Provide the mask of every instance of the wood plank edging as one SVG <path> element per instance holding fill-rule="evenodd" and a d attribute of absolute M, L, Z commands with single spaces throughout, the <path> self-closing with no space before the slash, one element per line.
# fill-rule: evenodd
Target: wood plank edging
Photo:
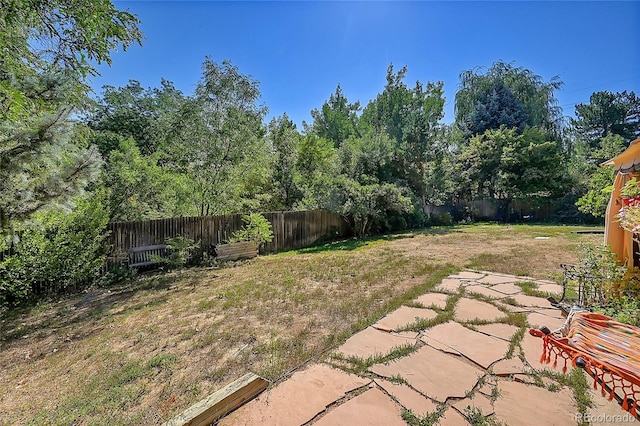
<path fill-rule="evenodd" d="M 175 417 L 163 424 L 163 426 L 204 426 L 209 425 L 230 412 L 239 407 L 260 393 L 269 386 L 268 381 L 253 373 L 248 373 L 238 379 L 193 405 Z"/>

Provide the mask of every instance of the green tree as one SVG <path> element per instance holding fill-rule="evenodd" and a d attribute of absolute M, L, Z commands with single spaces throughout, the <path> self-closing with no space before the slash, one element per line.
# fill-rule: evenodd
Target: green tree
<path fill-rule="evenodd" d="M 391 213 L 408 213 L 411 209 L 411 200 L 407 194 L 403 193 L 402 189 L 390 183 L 375 183 L 363 184 L 343 176 L 336 179 L 331 187 L 324 207 L 341 215 L 350 223 L 356 236 L 363 237 L 369 233 L 376 221 L 382 221 Z"/>
<path fill-rule="evenodd" d="M 503 147 L 501 162 L 501 191 L 506 194 L 511 193 L 513 198 L 521 198 L 533 196 L 537 196 L 553 198 L 560 195 L 565 186 L 565 161 L 562 148 L 560 143 L 550 138 L 547 133 L 537 128 L 526 128 L 524 133 L 515 139 L 513 144 L 508 144 Z"/>
<path fill-rule="evenodd" d="M 434 176 L 429 173 L 436 171 L 435 163 L 439 162 L 446 147 L 445 140 L 442 136 L 442 128 L 439 122 L 444 115 L 443 82 L 425 84 L 418 81 L 413 88 L 409 88 L 404 82 L 407 71 L 407 66 L 395 73 L 392 64 L 387 69 L 387 83 L 383 91 L 365 107 L 361 120 L 361 132 L 365 132 L 369 128 L 379 132 L 384 132 L 395 142 L 394 157 L 394 181 L 404 181 L 421 201 L 421 210 L 427 212 L 434 200 L 429 198 L 430 192 L 428 184 L 434 182 Z"/>
<path fill-rule="evenodd" d="M 585 144 L 588 150 L 598 149 L 601 139 L 609 135 L 620 135 L 627 143 L 640 137 L 640 100 L 634 92 L 629 92 L 614 93 L 606 91 L 592 93 L 589 104 L 578 104 L 575 108 L 576 119 L 571 119 L 572 129 L 578 140 Z"/>
<path fill-rule="evenodd" d="M 589 159 L 582 159 L 583 165 L 582 169 L 577 175 L 584 178 L 580 184 L 585 187 L 581 192 L 584 194 L 577 200 L 576 205 L 581 212 L 585 213 L 597 218 L 604 218 L 613 187 L 614 171 L 612 166 L 606 167 L 599 167 L 599 164 L 618 155 L 624 151 L 626 147 L 625 141 L 622 136 L 618 135 L 609 134 L 600 139 L 598 148 L 590 153 Z"/>
<path fill-rule="evenodd" d="M 360 109 L 360 102 L 350 103 L 344 95 L 340 85 L 338 85 L 334 94 L 330 95 L 329 100 L 325 102 L 320 110 L 314 109 L 310 112 L 313 119 L 313 124 L 305 129 L 307 133 L 312 132 L 323 138 L 332 141 L 336 147 L 340 146 L 342 142 L 351 136 L 357 136 L 358 113 Z"/>
<path fill-rule="evenodd" d="M 104 184 L 109 190 L 109 205 L 111 213 L 111 219 L 115 221 L 130 221 L 192 215 L 197 214 L 191 202 L 190 181 L 186 176 L 160 166 L 158 162 L 159 155 L 144 156 L 133 139 L 129 138 L 121 141 L 118 148 L 110 152 L 104 175 Z"/>
<path fill-rule="evenodd" d="M 360 137 L 350 137 L 341 145 L 337 153 L 337 160 L 340 174 L 342 174 L 361 183 L 374 182 L 392 182 L 394 179 L 393 160 L 394 162 L 394 141 L 389 138 L 384 132 L 377 132 L 373 130 L 369 130 Z"/>
<path fill-rule="evenodd" d="M 121 47 L 125 49 L 131 45 L 140 42 L 142 35 L 138 28 L 139 20 L 129 12 L 117 10 L 109 0 L 86 0 L 70 2 L 59 0 L 52 0 L 45 2 L 36 2 L 24 0 L 4 0 L 2 4 L 2 15 L 0 15 L 0 48 L 3 52 L 2 59 L 2 68 L 5 72 L 14 73 L 18 76 L 28 75 L 48 68 L 52 65 L 59 69 L 64 69 L 81 78 L 91 75 L 98 75 L 95 66 L 104 62 L 111 64 L 110 53 Z"/>
<path fill-rule="evenodd" d="M 488 89 L 486 93 L 478 99 L 471 112 L 468 117 L 468 121 L 461 124 L 468 135 L 482 134 L 487 130 L 492 130 L 499 129 L 501 125 L 510 128 L 516 128 L 520 134 L 523 131 L 527 122 L 527 116 L 524 110 L 523 104 L 515 96 L 502 80 L 497 80 Z"/>
<path fill-rule="evenodd" d="M 268 152 L 265 143 L 262 121 L 267 109 L 257 104 L 260 94 L 257 81 L 240 73 L 228 60 L 220 64 L 207 57 L 203 64 L 203 74 L 194 96 L 183 102 L 172 123 L 173 132 L 168 136 L 170 141 L 165 149 L 167 155 L 166 164 L 189 177 L 193 185 L 194 200 L 201 215 L 229 213 L 239 208 L 249 189 L 244 183 L 261 179 L 255 175 L 264 173 Z"/>
<path fill-rule="evenodd" d="M 28 217 L 43 207 L 68 200 L 85 186 L 97 164 L 94 152 L 86 146 L 84 131 L 69 120 L 73 111 L 85 103 L 89 87 L 84 78 L 97 74 L 95 66 L 103 62 L 110 63 L 110 53 L 120 47 L 124 49 L 141 40 L 137 18 L 128 12 L 119 11 L 107 0 L 87 0 L 72 2 L 56 0 L 41 2 L 21 0 L 8 0 L 1 3 L 0 28 L 0 178 L 3 184 L 0 200 L 0 232 L 5 232 L 11 223 Z"/>
<path fill-rule="evenodd" d="M 0 260 L 0 309 L 21 304 L 38 296 L 58 294 L 79 289 L 91 284 L 99 275 L 100 268 L 104 265 L 106 228 L 109 218 L 108 206 L 103 202 L 103 195 L 99 191 L 75 200 L 76 208 L 70 213 L 51 210 L 35 214 L 32 221 L 16 225 L 16 231 L 20 238 L 14 240 L 9 254 Z"/>
<path fill-rule="evenodd" d="M 126 86 L 118 88 L 111 86 L 104 86 L 102 97 L 97 100 L 97 104 L 86 118 L 87 123 L 94 131 L 93 141 L 100 149 L 103 155 L 107 156 L 111 150 L 118 148 L 119 139 L 116 135 L 133 139 L 144 155 L 153 154 L 164 145 L 172 120 L 184 100 L 183 94 L 173 86 L 172 82 L 162 79 L 160 88 L 143 89 L 138 81 L 130 80 Z"/>
<path fill-rule="evenodd" d="M 613 170 L 613 166 L 596 169 L 591 176 L 587 183 L 587 192 L 575 202 L 578 210 L 586 214 L 599 218 L 604 218 L 613 187 L 612 185 L 614 176 Z"/>
<path fill-rule="evenodd" d="M 503 127 L 497 130 L 488 130 L 484 133 L 471 138 L 469 145 L 463 149 L 459 157 L 462 175 L 466 180 L 471 196 L 486 196 L 499 201 L 500 214 L 506 219 L 511 201 L 515 198 L 533 197 L 552 198 L 557 197 L 566 185 L 564 157 L 559 143 L 548 138 L 546 132 L 535 128 L 528 128 L 519 136 L 515 128 L 508 129 Z"/>
<path fill-rule="evenodd" d="M 522 105 L 522 109 L 526 117 L 526 124 L 530 127 L 539 127 L 554 135 L 560 135 L 562 126 L 562 112 L 554 93 L 563 86 L 558 77 L 553 77 L 549 82 L 545 82 L 540 76 L 527 69 L 498 61 L 483 73 L 481 68 L 463 71 L 460 75 L 459 89 L 456 93 L 455 100 L 456 123 L 464 131 L 471 131 L 470 124 L 479 102 L 485 102 L 490 91 L 502 83 L 509 91 Z M 500 123 L 510 127 L 514 118 L 519 120 L 520 112 L 515 115 L 507 114 L 508 122 Z M 513 102 L 505 102 L 506 105 L 513 105 Z M 501 113 L 504 109 L 500 108 L 496 111 Z M 508 92 L 503 93 L 509 97 Z M 512 111 L 517 112 L 517 108 Z"/>
<path fill-rule="evenodd" d="M 267 138 L 271 143 L 273 152 L 271 165 L 272 183 L 271 191 L 273 191 L 274 200 L 272 206 L 278 210 L 282 209 L 287 210 L 292 210 L 302 196 L 299 186 L 300 176 L 296 167 L 298 159 L 297 147 L 299 143 L 300 136 L 296 129 L 295 124 L 285 115 L 271 120 L 267 129 Z"/>
<path fill-rule="evenodd" d="M 325 202 L 330 186 L 332 185 L 333 179 L 337 174 L 337 151 L 332 142 L 318 136 L 314 133 L 309 133 L 299 139 L 296 149 L 297 155 L 296 171 L 299 177 L 299 187 L 302 193 L 302 198 L 296 206 L 299 209 L 313 209 L 323 207 L 328 203 Z"/>
<path fill-rule="evenodd" d="M 65 104 L 64 89 L 69 86 L 54 78 L 41 76 L 30 89 L 42 93 L 43 98 L 31 108 L 31 116 L 17 121 L 6 119 L 0 122 L 0 233 L 8 231 L 14 222 L 20 222 L 45 207 L 70 202 L 74 196 L 80 193 L 88 182 L 98 174 L 101 160 L 98 150 L 88 145 L 89 131 L 85 126 L 73 123 L 70 119 L 72 108 Z"/>
<path fill-rule="evenodd" d="M 613 180 L 613 168 L 600 168 L 599 164 L 620 154 L 627 146 L 629 142 L 640 135 L 640 101 L 633 92 L 614 93 L 603 91 L 593 93 L 590 98 L 590 103 L 576 105 L 576 118 L 571 120 L 571 135 L 575 141 L 574 165 L 571 169 L 573 177 L 576 182 L 578 198 L 576 205 L 579 211 L 597 218 L 604 218 L 611 191 L 611 187 Z"/>

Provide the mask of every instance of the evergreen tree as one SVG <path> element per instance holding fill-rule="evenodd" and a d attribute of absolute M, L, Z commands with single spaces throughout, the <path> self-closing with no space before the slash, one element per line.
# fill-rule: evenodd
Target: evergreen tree
<path fill-rule="evenodd" d="M 342 90 L 340 85 L 338 85 L 335 93 L 330 96 L 329 100 L 325 102 L 320 110 L 314 109 L 310 112 L 314 120 L 312 125 L 305 128 L 305 132 L 313 132 L 319 136 L 333 142 L 335 147 L 339 147 L 348 137 L 357 135 L 358 113 L 360 109 L 360 102 L 349 103 Z"/>
<path fill-rule="evenodd" d="M 555 137 L 559 137 L 562 129 L 562 110 L 558 105 L 554 92 L 562 87 L 562 83 L 557 77 L 553 77 L 549 82 L 544 82 L 540 76 L 527 69 L 498 61 L 493 64 L 484 74 L 481 69 L 465 70 L 460 75 L 460 85 L 455 97 L 456 124 L 467 133 L 469 137 L 479 133 L 470 133 L 467 127 L 479 102 L 486 103 L 487 97 L 490 91 L 503 85 L 509 91 L 499 90 L 506 99 L 501 103 L 514 113 L 508 113 L 504 118 L 519 124 L 523 114 L 516 111 L 520 108 L 508 99 L 512 95 L 521 103 L 526 123 L 530 127 L 539 127 Z M 500 117 L 502 109 L 497 107 L 495 116 Z M 499 123 L 508 126 L 510 123 Z"/>
<path fill-rule="evenodd" d="M 271 143 L 273 152 L 272 157 L 271 169 L 272 177 L 272 189 L 274 198 L 273 207 L 278 210 L 292 210 L 301 197 L 301 192 L 299 186 L 299 174 L 296 168 L 298 157 L 297 147 L 301 136 L 297 132 L 295 124 L 285 115 L 272 119 L 268 126 L 268 132 L 267 137 Z"/>
<path fill-rule="evenodd" d="M 614 93 L 606 91 L 592 93 L 589 104 L 576 104 L 576 118 L 571 120 L 572 130 L 579 142 L 583 142 L 588 150 L 598 149 L 601 139 L 609 135 L 620 135 L 627 143 L 640 137 L 640 100 L 634 92 L 628 92 Z"/>
<path fill-rule="evenodd" d="M 99 156 L 96 150 L 88 146 L 86 129 L 70 120 L 74 110 L 85 105 L 89 88 L 85 80 L 89 76 L 97 74 L 95 64 L 110 63 L 110 53 L 119 47 L 125 48 L 141 40 L 137 18 L 127 12 L 118 11 L 108 0 L 85 0 L 70 2 L 58 0 L 39 2 L 20 0 L 9 0 L 0 2 L 0 97 L 0 233 L 6 233 L 12 222 L 23 220 L 44 207 L 64 203 L 81 190 L 97 169 Z"/>
<path fill-rule="evenodd" d="M 510 128 L 516 128 L 519 134 L 523 132 L 527 122 L 527 117 L 522 104 L 513 94 L 509 88 L 501 81 L 495 81 L 485 95 L 480 97 L 470 114 L 467 122 L 461 123 L 468 135 L 482 134 L 487 130 L 492 130 L 499 129 L 501 125 Z"/>

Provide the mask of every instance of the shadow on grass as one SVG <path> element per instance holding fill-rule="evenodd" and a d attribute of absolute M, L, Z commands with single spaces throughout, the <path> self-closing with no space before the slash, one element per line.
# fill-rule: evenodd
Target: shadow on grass
<path fill-rule="evenodd" d="M 0 320 L 0 342 L 6 344 L 29 335 L 37 334 L 39 338 L 45 337 L 73 325 L 86 324 L 97 321 L 106 316 L 125 314 L 138 310 L 158 305 L 167 301 L 168 297 L 166 292 L 157 293 L 143 302 L 129 306 L 124 310 L 114 313 L 113 311 L 128 301 L 139 292 L 149 290 L 167 290 L 171 287 L 172 281 L 167 275 L 156 275 L 144 280 L 134 279 L 120 286 L 98 288 L 84 293 L 63 295 L 46 301 L 42 301 L 35 305 L 12 309 Z M 83 332 L 77 331 L 76 336 L 82 336 Z M 24 318 L 31 318 L 27 323 Z"/>
<path fill-rule="evenodd" d="M 360 249 L 364 247 L 371 246 L 381 242 L 392 241 L 409 238 L 413 238 L 417 235 L 425 235 L 434 234 L 432 235 L 447 234 L 453 232 L 458 232 L 455 226 L 448 226 L 444 227 L 424 228 L 414 230 L 400 231 L 393 233 L 379 235 L 375 235 L 362 238 L 358 238 L 354 237 L 347 239 L 323 243 L 309 247 L 290 251 L 284 253 L 308 254 L 315 253 L 339 251 L 351 251 Z"/>

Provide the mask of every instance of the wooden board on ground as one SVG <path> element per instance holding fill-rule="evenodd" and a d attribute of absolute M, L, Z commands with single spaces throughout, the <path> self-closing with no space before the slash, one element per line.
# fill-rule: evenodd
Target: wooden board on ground
<path fill-rule="evenodd" d="M 220 244 L 215 246 L 216 260 L 221 261 L 233 261 L 243 259 L 250 259 L 256 257 L 258 254 L 258 246 L 253 242 L 245 241 L 227 244 Z"/>
<path fill-rule="evenodd" d="M 252 373 L 248 373 L 242 377 L 197 403 L 192 406 L 174 418 L 166 422 L 163 426 L 202 426 L 209 425 L 240 406 L 257 395 L 269 386 L 268 381 Z"/>

